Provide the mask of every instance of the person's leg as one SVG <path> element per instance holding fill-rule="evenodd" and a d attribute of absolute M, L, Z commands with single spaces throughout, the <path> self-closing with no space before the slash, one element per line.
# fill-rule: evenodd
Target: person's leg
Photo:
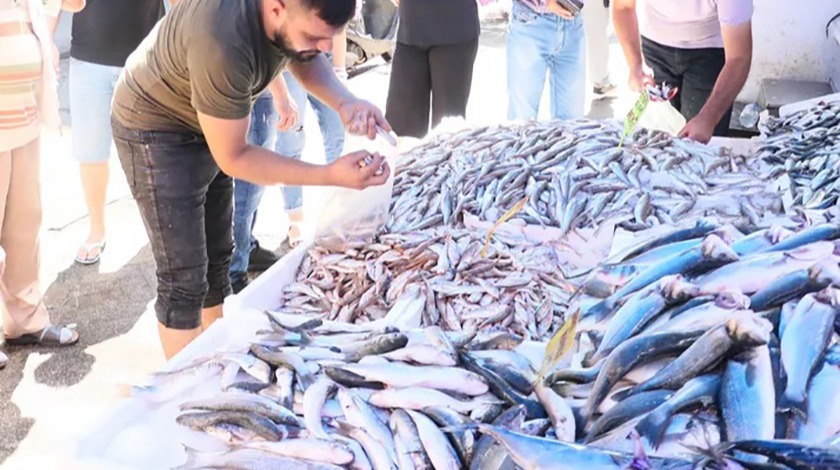
<path fill-rule="evenodd" d="M 250 267 L 249 258 L 256 244 L 253 235 L 253 228 L 256 217 L 257 208 L 264 192 L 264 187 L 237 178 L 234 182 L 234 204 L 233 227 L 234 249 L 230 266 L 230 281 L 236 294 L 248 285 L 248 272 Z"/>
<path fill-rule="evenodd" d="M 1 156 L 0 182 L 3 190 L 0 206 L 0 245 L 5 253 L 5 262 L 0 287 L 5 305 L 4 309 L 3 334 L 9 342 L 36 343 L 47 345 L 63 345 L 75 343 L 78 339 L 78 334 L 69 328 L 58 327 L 48 337 L 43 334 L 51 330 L 49 314 L 43 302 L 39 284 L 40 254 L 39 235 L 41 223 L 40 168 L 40 138 Z"/>
<path fill-rule="evenodd" d="M 208 190 L 219 172 L 203 137 L 190 132 L 142 132 L 126 129 L 114 121 L 112 125 L 117 151 L 147 232 L 156 265 L 157 285 L 157 297 L 155 307 L 161 341 L 166 359 L 173 357 L 201 333 L 202 311 L 209 288 L 208 275 L 208 246 L 205 231 L 205 206 Z M 223 216 L 214 222 L 232 227 L 232 220 Z M 230 228 L 224 231 L 230 236 Z"/>
<path fill-rule="evenodd" d="M 308 97 L 309 102 L 316 114 L 324 143 L 325 159 L 325 163 L 330 163 L 334 161 L 342 154 L 345 140 L 345 128 L 340 116 L 337 112 L 310 94 Z"/>
<path fill-rule="evenodd" d="M 429 52 L 429 60 L 432 90 L 432 127 L 439 125 L 443 118 L 452 116 L 465 117 L 472 84 L 473 68 L 478 48 L 478 38 L 474 40 L 463 44 L 432 47 Z"/>
<path fill-rule="evenodd" d="M 580 16 L 568 21 L 556 16 L 553 20 L 555 24 L 555 44 L 554 51 L 549 58 L 549 75 L 551 91 L 551 115 L 553 119 L 575 119 L 583 116 L 585 104 L 586 73 L 585 66 L 585 34 Z"/>
<path fill-rule="evenodd" d="M 507 37 L 507 69 L 508 115 L 509 120 L 524 120 L 537 118 L 547 70 L 547 60 L 549 44 L 553 44 L 553 32 L 549 27 L 551 22 L 518 2 L 514 2 Z"/>
<path fill-rule="evenodd" d="M 257 244 L 253 232 L 253 226 L 256 219 L 256 213 L 264 191 L 264 187 L 242 180 L 235 180 L 234 187 L 234 207 L 233 224 L 234 250 L 230 267 L 230 273 L 231 281 L 237 290 L 241 290 L 247 283 L 247 273 L 250 267 L 250 257 Z M 247 142 L 270 149 L 274 142 L 276 115 L 270 93 L 265 93 L 258 98 L 253 107 Z"/>
<path fill-rule="evenodd" d="M 428 49 L 406 45 L 398 42 L 393 59 L 386 106 L 386 118 L 397 135 L 420 138 L 424 137 L 429 132 L 429 123 L 431 88 L 431 79 L 429 67 Z"/>
<path fill-rule="evenodd" d="M 642 40 L 642 50 L 645 62 L 652 70 L 657 84 L 666 83 L 672 86 L 680 87 L 678 92 L 670 102 L 673 107 L 681 112 L 681 103 L 683 91 L 683 72 L 682 67 L 678 60 L 677 49 L 660 44 L 643 37 Z"/>
<path fill-rule="evenodd" d="M 278 132 L 277 140 L 275 146 L 275 151 L 281 155 L 292 158 L 300 159 L 304 150 L 306 139 L 304 126 L 307 103 L 307 91 L 289 72 L 285 72 L 284 77 L 286 81 L 289 94 L 297 106 L 299 113 L 299 120 L 297 125 L 288 131 Z M 298 186 L 283 186 L 284 204 L 290 223 L 288 235 L 288 243 L 293 246 L 300 242 L 302 234 L 302 224 L 304 220 L 303 207 L 303 189 Z"/>
<path fill-rule="evenodd" d="M 684 73 L 681 108 L 681 112 L 688 121 L 698 115 L 710 96 L 719 75 L 725 63 L 725 55 L 722 48 L 707 48 L 692 50 L 680 50 L 679 55 L 686 68 Z M 728 136 L 732 111 L 731 105 L 722 118 L 716 125 L 714 131 L 714 136 Z"/>
<path fill-rule="evenodd" d="M 609 35 L 608 31 L 610 11 L 601 1 L 586 1 L 582 13 L 586 37 L 586 61 L 589 82 L 593 85 L 593 89 L 596 94 L 604 94 L 614 89 L 615 85 L 611 82 L 609 74 Z"/>
<path fill-rule="evenodd" d="M 207 244 L 208 267 L 207 271 L 208 291 L 204 300 L 202 314 L 202 329 L 206 330 L 213 322 L 222 317 L 222 305 L 225 297 L 231 294 L 231 286 L 228 274 L 230 267 L 231 255 L 233 247 L 232 233 L 230 221 L 233 213 L 233 180 L 228 176 L 220 171 L 208 188 L 204 204 L 204 214 L 205 236 Z"/>
<path fill-rule="evenodd" d="M 112 141 L 110 127 L 110 106 L 114 88 L 120 73 L 120 68 L 107 66 L 71 59 L 69 84 L 70 96 L 70 108 L 73 128 L 72 155 L 80 165 L 80 175 L 89 217 L 89 231 L 86 241 L 78 250 L 75 260 L 82 264 L 93 264 L 99 261 L 103 249 L 106 236 L 105 217 L 105 209 L 109 176 L 109 161 Z"/>

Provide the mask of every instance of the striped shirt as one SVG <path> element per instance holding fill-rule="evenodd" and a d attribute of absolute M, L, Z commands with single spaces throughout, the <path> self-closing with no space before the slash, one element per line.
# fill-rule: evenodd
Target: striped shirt
<path fill-rule="evenodd" d="M 56 16 L 60 8 L 60 0 L 0 0 L 0 51 L 4 51 L 0 56 L 0 152 L 10 150 L 24 145 L 33 140 L 39 135 L 41 122 L 39 112 L 44 73 L 43 46 L 34 32 L 28 1 L 42 1 L 44 14 Z M 52 64 L 50 59 L 47 64 Z"/>
<path fill-rule="evenodd" d="M 513 0 L 519 2 L 527 6 L 536 12 L 542 14 L 544 14 L 548 12 L 546 5 L 546 0 Z"/>

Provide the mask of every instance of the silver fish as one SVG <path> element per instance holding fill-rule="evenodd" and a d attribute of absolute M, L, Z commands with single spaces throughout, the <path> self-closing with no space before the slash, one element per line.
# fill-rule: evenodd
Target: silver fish
<path fill-rule="evenodd" d="M 807 391 L 808 383 L 823 354 L 829 345 L 833 335 L 834 320 L 840 310 L 840 293 L 831 287 L 818 293 L 806 295 L 799 303 L 781 340 L 782 362 L 788 378 L 785 392 L 778 405 L 781 410 L 795 412 L 803 418 L 807 417 Z"/>
<path fill-rule="evenodd" d="M 760 346 L 746 350 L 728 361 L 721 381 L 719 400 L 728 440 L 735 442 L 743 440 L 758 439 L 773 439 L 775 432 L 775 395 L 772 368 L 768 346 Z"/>
<path fill-rule="evenodd" d="M 753 317 L 731 319 L 724 324 L 708 331 L 673 362 L 660 371 L 651 379 L 630 389 L 623 396 L 660 388 L 669 388 L 680 387 L 693 377 L 718 363 L 731 350 L 755 347 L 765 345 L 769 342 L 772 329 L 772 324 L 765 319 L 753 315 Z"/>
<path fill-rule="evenodd" d="M 456 452 L 447 438 L 444 434 L 435 424 L 432 420 L 423 414 L 415 411 L 407 410 L 406 413 L 410 416 L 417 428 L 420 439 L 431 462 L 435 469 L 446 470 L 457 470 L 461 468 L 461 463 Z"/>

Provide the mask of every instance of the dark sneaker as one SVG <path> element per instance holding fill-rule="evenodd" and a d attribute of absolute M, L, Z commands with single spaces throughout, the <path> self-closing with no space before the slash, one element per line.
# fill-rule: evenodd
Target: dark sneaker
<path fill-rule="evenodd" d="M 600 96 L 604 96 L 610 93 L 616 89 L 616 85 L 610 81 L 604 83 L 593 86 L 593 94 Z"/>
<path fill-rule="evenodd" d="M 231 285 L 234 294 L 238 294 L 243 290 L 249 285 L 249 281 L 247 276 L 242 276 L 236 278 L 232 280 Z"/>
<path fill-rule="evenodd" d="M 261 247 L 258 245 L 250 252 L 248 272 L 262 272 L 268 269 L 278 261 L 280 258 L 271 251 Z"/>

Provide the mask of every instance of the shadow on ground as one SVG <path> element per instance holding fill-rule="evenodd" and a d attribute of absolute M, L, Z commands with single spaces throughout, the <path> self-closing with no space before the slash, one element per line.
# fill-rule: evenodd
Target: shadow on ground
<path fill-rule="evenodd" d="M 24 367 L 31 353 L 52 354 L 49 358 L 37 367 L 34 373 L 36 382 L 55 388 L 69 387 L 79 383 L 91 370 L 96 358 L 85 351 L 88 347 L 127 333 L 144 312 L 147 304 L 155 297 L 154 272 L 149 272 L 148 261 L 151 256 L 149 246 L 145 245 L 133 258 L 115 273 L 100 273 L 97 266 L 82 266 L 74 264 L 59 274 L 57 279 L 45 293 L 45 300 L 54 324 L 76 323 L 80 336 L 79 344 L 61 349 L 33 347 L 5 347 L 10 359 L 6 369 L 0 372 L 5 377 L 0 383 L 0 416 L 4 417 L 0 424 L 0 465 L 12 454 L 34 425 L 34 419 L 20 416 L 20 410 L 11 400 L 12 395 L 23 377 Z M 103 290 L 102 286 L 108 286 L 107 292 Z"/>

